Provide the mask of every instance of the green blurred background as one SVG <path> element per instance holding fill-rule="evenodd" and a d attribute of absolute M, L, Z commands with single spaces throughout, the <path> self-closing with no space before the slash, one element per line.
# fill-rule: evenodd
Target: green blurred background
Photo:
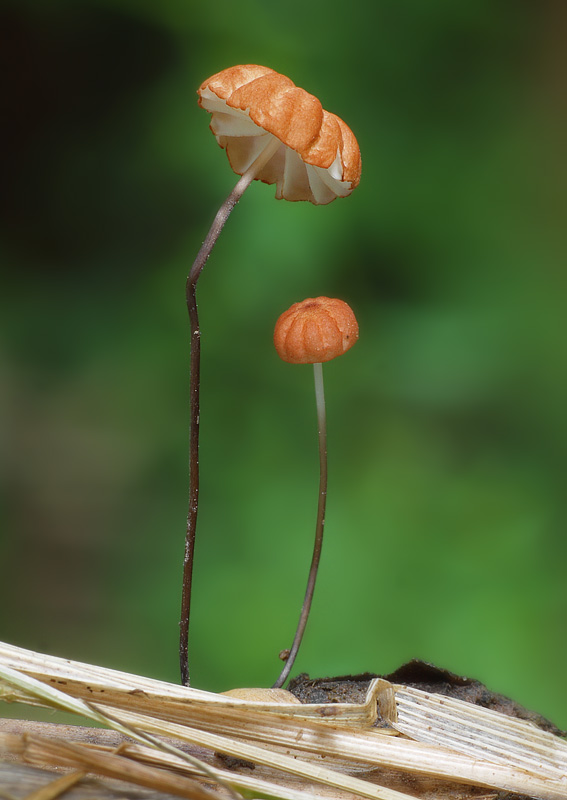
<path fill-rule="evenodd" d="M 567 5 L 561 0 L 382 0 L 347 3 L 161 0 L 7 0 L 0 14 L 2 72 L 9 77 L 2 123 L 0 348 L 2 511 L 0 542 L 0 638 L 14 644 L 176 681 L 181 564 L 187 500 L 188 332 L 183 286 L 188 270 L 218 206 L 236 181 L 196 102 L 195 88 L 209 75 L 234 63 L 262 63 L 288 75 L 346 121 L 358 136 L 363 158 L 363 181 L 351 197 L 325 207 L 277 202 L 272 187 L 252 185 L 228 223 L 198 286 L 203 336 L 200 518 L 191 640 L 192 684 L 211 690 L 272 683 L 281 668 L 276 654 L 291 643 L 304 590 L 314 531 L 318 479 L 312 370 L 280 363 L 270 342 L 274 321 L 293 301 L 320 294 L 343 297 L 360 319 L 360 341 L 348 356 L 326 366 L 330 478 L 325 548 L 312 614 L 295 670 L 321 676 L 368 670 L 386 673 L 413 656 L 479 679 L 567 727 L 566 367 L 566 71 Z"/>

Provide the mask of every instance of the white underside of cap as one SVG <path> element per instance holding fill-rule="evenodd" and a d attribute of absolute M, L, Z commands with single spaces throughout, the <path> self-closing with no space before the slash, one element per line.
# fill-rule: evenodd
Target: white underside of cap
<path fill-rule="evenodd" d="M 338 196 L 343 197 L 349 195 L 352 189 L 351 183 L 342 179 L 342 166 L 339 152 L 328 169 L 308 164 L 291 148 L 281 142 L 281 146 L 259 171 L 255 178 L 269 184 L 276 184 L 276 198 L 294 201 L 307 200 L 315 204 L 327 204 Z M 254 123 L 249 116 L 249 112 L 231 108 L 207 88 L 201 92 L 201 105 L 212 114 L 210 127 L 221 147 L 225 148 L 231 165 L 236 174 L 244 174 L 267 147 L 271 145 L 275 137 Z"/>

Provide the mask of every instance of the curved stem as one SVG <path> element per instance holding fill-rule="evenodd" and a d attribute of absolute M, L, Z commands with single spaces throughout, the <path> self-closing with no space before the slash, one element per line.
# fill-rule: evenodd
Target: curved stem
<path fill-rule="evenodd" d="M 291 649 L 285 665 L 272 688 L 279 688 L 284 684 L 292 668 L 301 643 L 306 626 L 311 606 L 322 548 L 327 492 L 327 457 L 326 434 L 326 418 L 322 364 L 317 362 L 313 366 L 317 412 L 320 476 L 318 507 L 314 547 L 305 595 L 297 628 Z"/>
<path fill-rule="evenodd" d="M 274 154 L 282 142 L 273 138 L 239 180 L 217 213 L 205 240 L 200 249 L 190 271 L 186 285 L 186 300 L 190 323 L 190 448 L 189 467 L 190 471 L 189 504 L 187 520 L 183 568 L 179 655 L 182 684 L 189 685 L 188 640 L 196 525 L 197 521 L 199 490 L 199 428 L 200 406 L 200 331 L 196 297 L 196 284 L 203 268 L 231 212 L 259 171 Z"/>

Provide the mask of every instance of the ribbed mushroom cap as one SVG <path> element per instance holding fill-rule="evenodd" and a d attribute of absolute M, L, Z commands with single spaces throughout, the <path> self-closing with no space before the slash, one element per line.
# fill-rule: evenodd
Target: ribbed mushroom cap
<path fill-rule="evenodd" d="M 255 65 L 242 65 L 226 69 L 207 79 L 198 89 L 199 105 L 212 114 L 210 126 L 220 146 L 226 149 L 231 166 L 237 174 L 243 174 L 275 137 L 283 144 L 255 177 L 267 184 L 276 183 L 276 197 L 294 201 L 307 200 L 315 204 L 327 204 L 338 196 L 347 196 L 359 184 L 361 169 L 360 151 L 356 139 L 348 126 L 337 116 L 324 110 L 318 99 L 295 85 L 290 79 L 266 67 Z"/>
<path fill-rule="evenodd" d="M 350 349 L 358 339 L 359 329 L 354 313 L 348 304 L 341 300 L 322 296 L 317 298 L 309 298 L 294 304 L 278 318 L 274 332 L 274 344 L 277 352 L 281 359 L 289 363 L 312 363 L 325 362 L 333 359 Z"/>

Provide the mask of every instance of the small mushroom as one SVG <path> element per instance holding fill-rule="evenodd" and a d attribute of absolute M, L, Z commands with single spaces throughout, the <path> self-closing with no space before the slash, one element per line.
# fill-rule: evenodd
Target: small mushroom
<path fill-rule="evenodd" d="M 273 687 L 282 687 L 291 670 L 301 643 L 308 618 L 313 596 L 322 547 L 327 491 L 327 469 L 326 418 L 322 363 L 333 359 L 349 350 L 358 339 L 358 324 L 350 306 L 342 300 L 325 297 L 307 299 L 294 304 L 278 318 L 274 332 L 274 344 L 279 357 L 286 362 L 296 364 L 313 363 L 318 426 L 320 477 L 318 507 L 314 547 L 305 595 L 295 636 L 285 665 Z"/>
<path fill-rule="evenodd" d="M 253 179 L 276 184 L 276 197 L 292 200 L 308 200 L 315 204 L 327 204 L 337 197 L 346 197 L 359 184 L 361 170 L 360 153 L 354 134 L 341 119 L 323 109 L 318 99 L 294 85 L 290 79 L 268 68 L 256 65 L 242 65 L 225 69 L 203 82 L 198 91 L 200 106 L 211 113 L 211 128 L 221 147 L 225 148 L 234 171 L 241 176 L 219 210 L 192 266 L 186 283 L 186 299 L 191 327 L 190 388 L 190 473 L 189 502 L 184 555 L 179 648 L 182 684 L 189 684 L 188 642 L 192 578 L 199 491 L 200 344 L 201 335 L 196 298 L 196 284 L 203 268 L 233 208 Z"/>

